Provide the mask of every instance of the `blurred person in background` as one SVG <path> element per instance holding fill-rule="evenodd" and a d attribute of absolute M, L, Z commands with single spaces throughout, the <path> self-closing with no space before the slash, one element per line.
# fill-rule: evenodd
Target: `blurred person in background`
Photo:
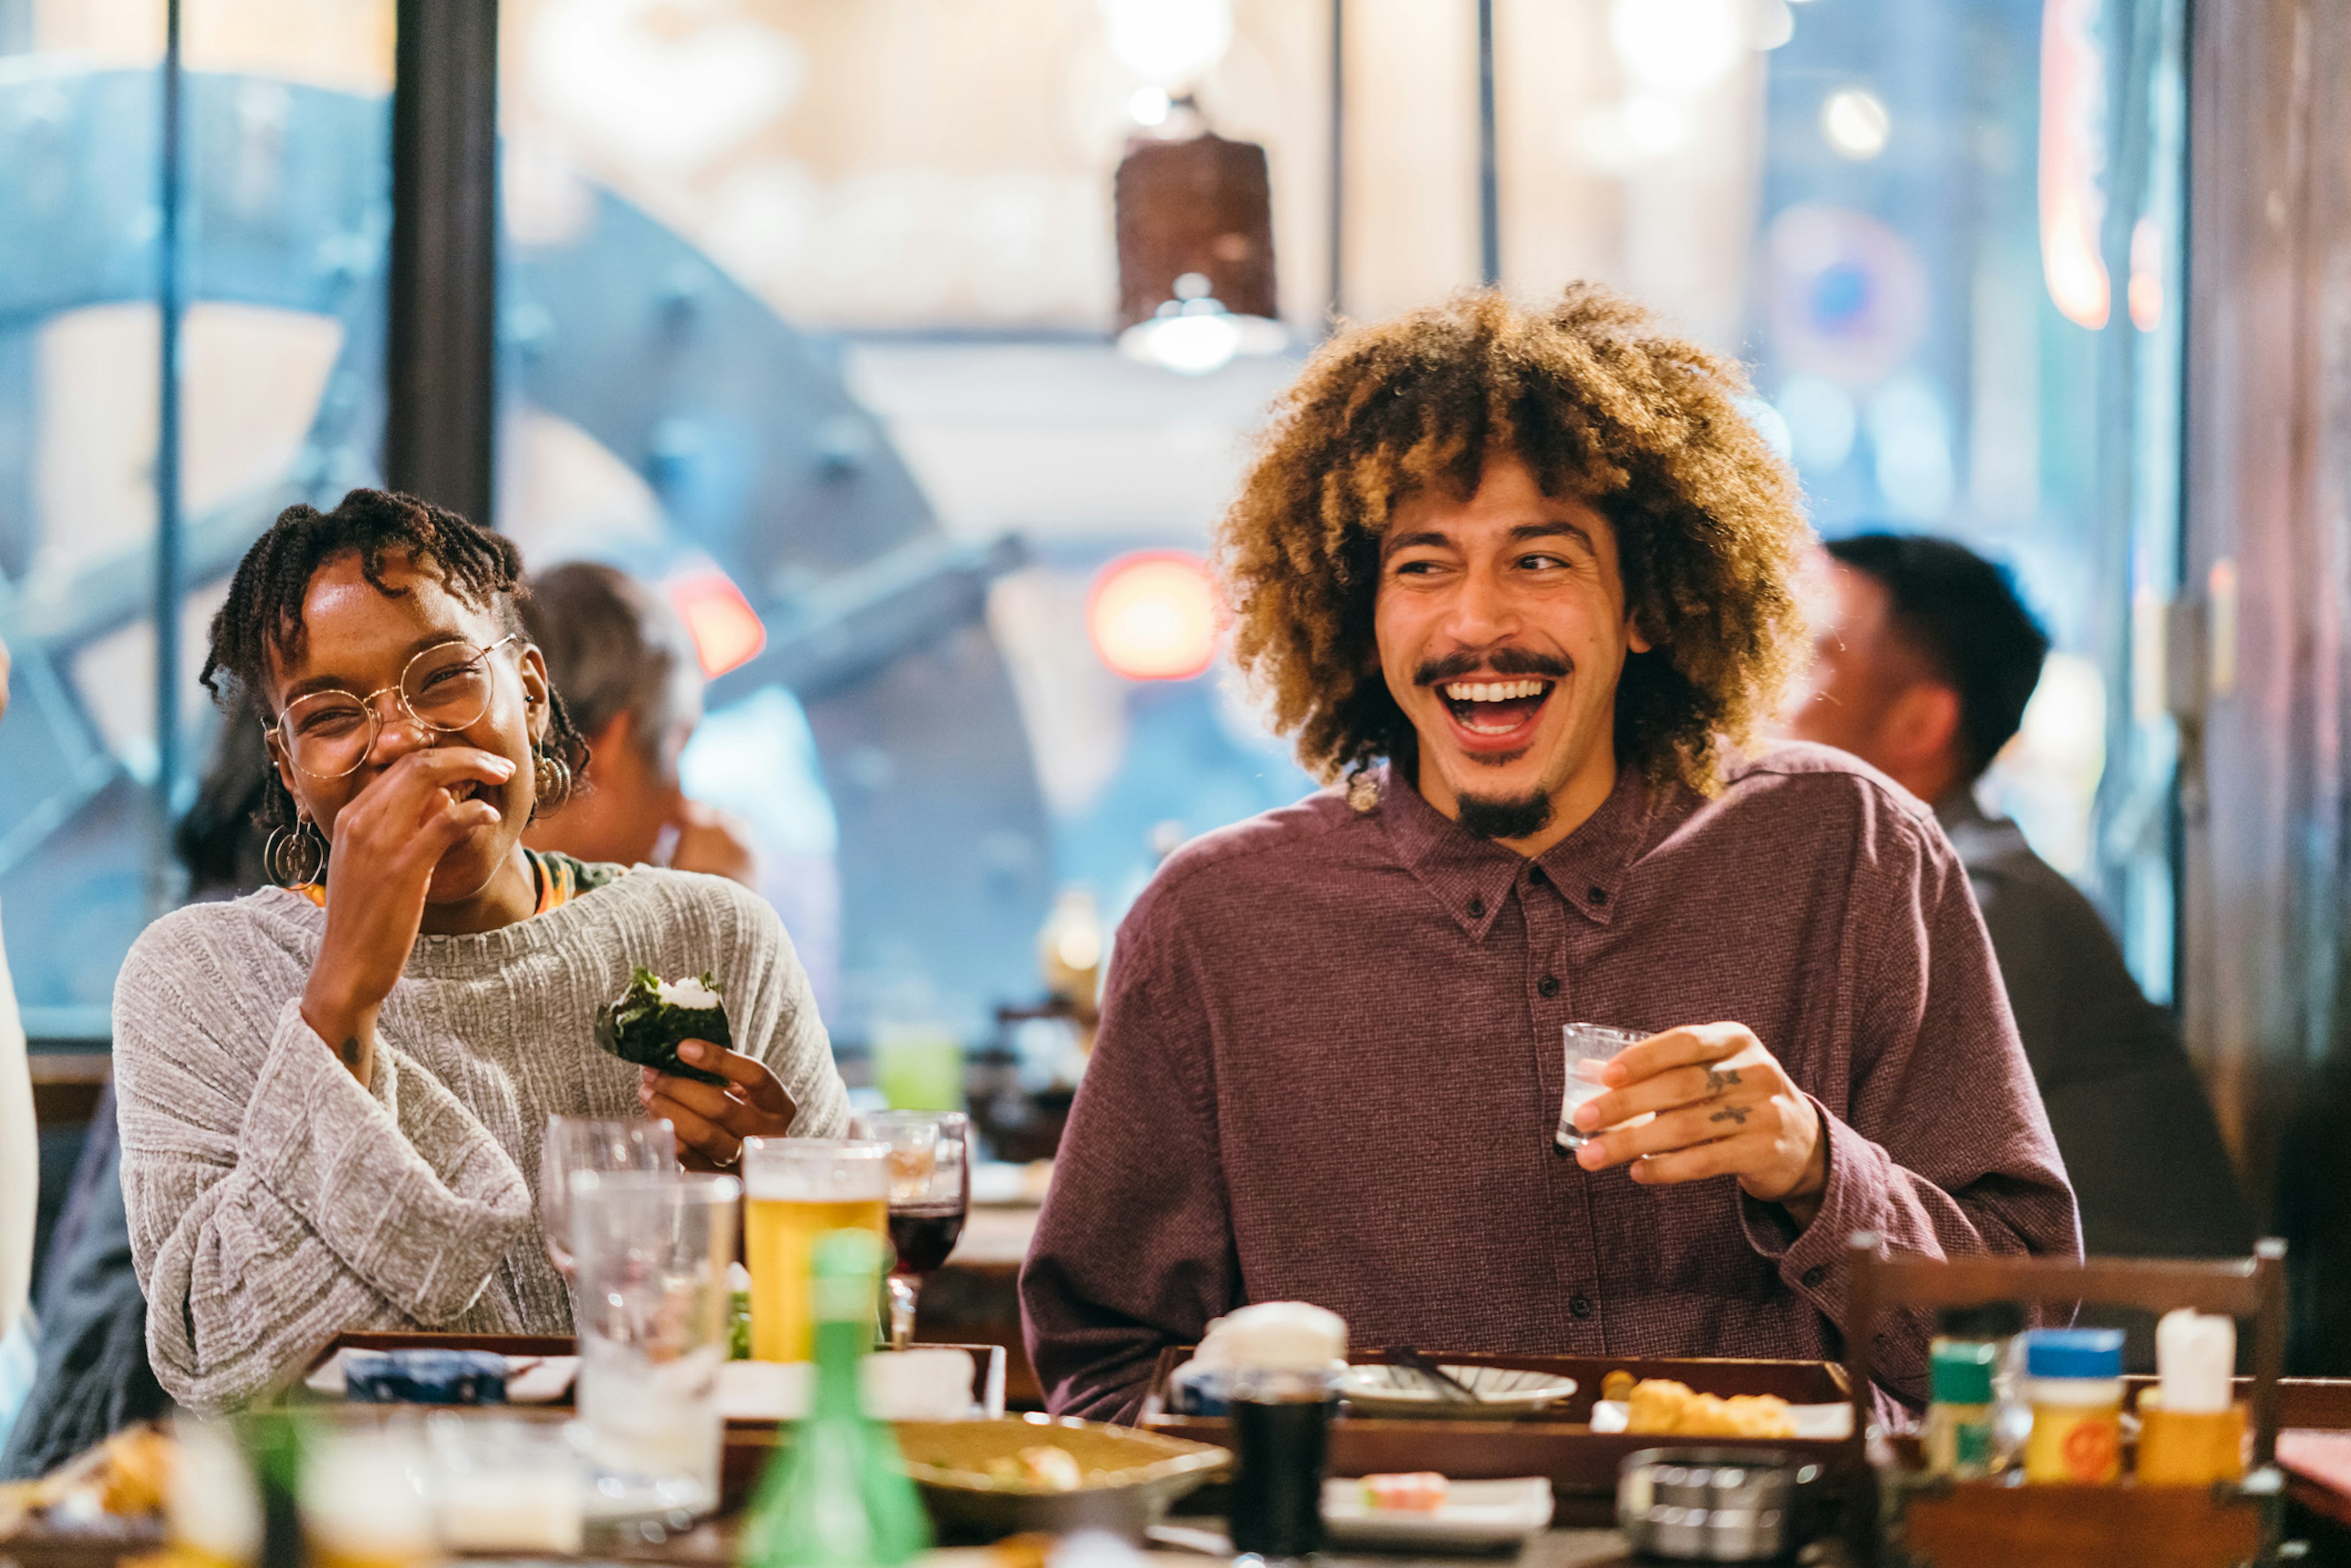
<path fill-rule="evenodd" d="M 268 829 L 262 823 L 275 774 L 265 734 L 258 726 L 230 723 L 220 726 L 211 762 L 200 779 L 193 802 L 173 830 L 173 848 L 188 874 L 187 898 L 192 902 L 237 898 L 270 883 L 265 855 Z"/>
<path fill-rule="evenodd" d="M 2015 1019 L 2078 1203 L 2086 1251 L 2116 1256 L 2240 1256 L 2251 1249 L 2251 1221 L 2210 1103 L 2171 1017 L 2147 999 L 2127 970 L 2118 946 L 2086 896 L 2033 852 L 2014 822 L 1984 815 L 1973 786 L 2020 727 L 2050 644 L 2001 570 L 1953 541 L 1920 536 L 1867 533 L 1831 542 L 1828 613 L 1817 631 L 1812 684 L 1790 719 L 1795 736 L 1851 752 L 1933 806 L 1964 865 L 1989 931 Z"/>
<path fill-rule="evenodd" d="M 11 1389 L 21 1389 L 21 1371 L 28 1360 L 30 1325 L 22 1322 L 28 1297 L 37 1215 L 38 1148 L 26 1040 L 5 956 L 0 948 L 0 1443 L 16 1411 Z M 5 715 L 10 663 L 5 643 L 0 643 L 0 717 Z"/>
<path fill-rule="evenodd" d="M 657 864 L 724 876 L 757 890 L 758 867 L 745 828 L 723 811 L 686 798 L 679 779 L 679 759 L 701 716 L 704 682 L 695 649 L 684 625 L 655 590 L 605 564 L 574 561 L 532 576 L 521 612 L 530 635 L 545 655 L 550 678 L 588 742 L 595 760 L 594 784 L 528 830 L 525 843 L 590 862 Z"/>
<path fill-rule="evenodd" d="M 124 1427 L 168 1410 L 171 1402 L 156 1379 L 146 1348 L 147 1305 L 137 1277 L 120 1177 L 120 1147 L 111 1077 L 100 1092 L 51 1238 L 36 1299 L 41 1331 L 37 1368 L 17 1423 L 0 1448 L 0 1480 L 37 1479 Z M 188 874 L 188 900 L 198 903 L 234 900 L 269 884 L 264 852 L 268 830 L 261 823 L 275 775 L 265 736 L 258 724 L 224 723 L 193 803 L 173 831 L 173 847 Z"/>
<path fill-rule="evenodd" d="M 0 960 L 0 1481 L 37 1479 L 122 1427 L 163 1413 L 170 1402 L 151 1372 L 144 1349 L 145 1306 L 132 1269 L 120 1186 L 112 1085 L 102 1090 L 49 1237 L 36 1291 L 30 1293 L 38 1180 L 37 1139 L 22 1028 L 5 962 Z M 7 655 L 0 646 L 0 714 L 5 714 Z"/>

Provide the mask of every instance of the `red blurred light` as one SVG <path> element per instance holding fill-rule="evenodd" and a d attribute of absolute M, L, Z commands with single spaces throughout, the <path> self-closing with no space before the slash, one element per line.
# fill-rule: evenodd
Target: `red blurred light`
<path fill-rule="evenodd" d="M 1088 632 L 1097 653 L 1114 673 L 1134 680 L 1182 680 L 1201 674 L 1214 660 L 1222 616 L 1214 578 L 1205 559 L 1181 550 L 1152 550 L 1123 556 L 1102 567 L 1090 591 L 1087 611 Z"/>
<path fill-rule="evenodd" d="M 666 585 L 669 597 L 693 640 L 705 677 L 714 678 L 747 662 L 764 648 L 768 636 L 762 621 L 736 585 L 724 573 L 712 570 L 671 580 Z"/>

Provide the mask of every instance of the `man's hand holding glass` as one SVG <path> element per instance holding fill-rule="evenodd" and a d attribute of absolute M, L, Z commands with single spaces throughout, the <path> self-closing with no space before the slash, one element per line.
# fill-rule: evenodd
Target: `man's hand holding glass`
<path fill-rule="evenodd" d="M 1750 1197 L 1783 1207 L 1801 1227 L 1816 1215 L 1827 1180 L 1827 1136 L 1818 1109 L 1749 1028 L 1728 1022 L 1674 1028 L 1625 1049 L 1598 1071 L 1608 1091 L 1575 1109 L 1572 1120 L 1587 1139 L 1575 1153 L 1579 1164 L 1593 1172 L 1629 1164 L 1632 1180 L 1659 1186 L 1733 1175 Z"/>

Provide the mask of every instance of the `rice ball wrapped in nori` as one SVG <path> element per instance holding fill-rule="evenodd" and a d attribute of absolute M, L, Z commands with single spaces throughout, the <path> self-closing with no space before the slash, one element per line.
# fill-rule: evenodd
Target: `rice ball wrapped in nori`
<path fill-rule="evenodd" d="M 666 983 L 647 968 L 634 968 L 629 988 L 598 1014 L 595 1030 L 598 1045 L 617 1058 L 667 1073 L 724 1087 L 727 1082 L 722 1075 L 686 1064 L 679 1058 L 678 1048 L 686 1040 L 701 1040 L 729 1050 L 733 1043 L 722 998 L 711 974 Z"/>

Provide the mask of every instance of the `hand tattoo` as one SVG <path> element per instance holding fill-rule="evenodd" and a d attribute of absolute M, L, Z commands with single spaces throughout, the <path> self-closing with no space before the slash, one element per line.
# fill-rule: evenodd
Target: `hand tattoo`
<path fill-rule="evenodd" d="M 1727 1088 L 1739 1085 L 1741 1082 L 1740 1072 L 1737 1070 L 1718 1071 L 1710 1068 L 1707 1071 L 1707 1092 L 1708 1095 L 1718 1094 Z"/>
<path fill-rule="evenodd" d="M 1749 1116 L 1749 1107 L 1732 1105 L 1726 1106 L 1708 1118 L 1712 1123 L 1730 1122 L 1742 1126 Z"/>

